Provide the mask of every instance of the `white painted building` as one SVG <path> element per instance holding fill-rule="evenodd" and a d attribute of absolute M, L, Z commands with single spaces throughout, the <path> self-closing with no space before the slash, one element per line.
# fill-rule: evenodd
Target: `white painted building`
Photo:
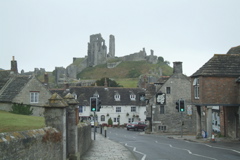
<path fill-rule="evenodd" d="M 108 124 L 108 119 L 111 118 L 113 122 L 113 125 L 118 125 L 118 124 L 122 125 L 134 121 L 145 121 L 146 117 L 145 113 L 146 113 L 145 93 L 145 89 L 133 88 L 109 87 L 108 88 L 104 87 L 90 87 L 74 86 L 76 87 L 71 87 L 68 91 L 74 95 L 79 102 L 79 113 L 80 121 L 92 120 L 94 114 L 91 110 L 90 103 L 90 97 L 98 97 L 101 101 L 101 108 L 99 112 L 96 112 L 98 124 Z M 59 93 L 64 96 L 67 93 L 64 90 L 64 94 Z"/>

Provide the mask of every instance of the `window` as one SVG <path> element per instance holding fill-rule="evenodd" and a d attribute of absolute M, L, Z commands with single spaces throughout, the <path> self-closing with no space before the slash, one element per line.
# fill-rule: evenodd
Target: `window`
<path fill-rule="evenodd" d="M 194 95 L 195 99 L 199 99 L 199 78 L 195 78 L 193 82 L 194 91 Z"/>
<path fill-rule="evenodd" d="M 145 101 L 145 95 L 140 95 L 140 101 Z"/>
<path fill-rule="evenodd" d="M 116 112 L 121 112 L 121 107 L 116 107 Z"/>
<path fill-rule="evenodd" d="M 129 123 L 132 122 L 132 118 L 128 118 L 128 121 Z"/>
<path fill-rule="evenodd" d="M 164 114 L 165 113 L 164 109 L 164 105 L 160 105 L 160 114 Z"/>
<path fill-rule="evenodd" d="M 114 99 L 115 97 L 115 101 L 120 101 L 120 95 L 119 94 L 115 94 Z"/>
<path fill-rule="evenodd" d="M 130 94 L 130 99 L 131 101 L 135 101 L 136 99 L 136 95 L 132 94 Z"/>
<path fill-rule="evenodd" d="M 166 126 L 159 126 L 159 130 L 162 131 L 166 131 Z"/>
<path fill-rule="evenodd" d="M 105 116 L 103 115 L 101 115 L 101 121 L 105 121 Z"/>
<path fill-rule="evenodd" d="M 119 122 L 119 118 L 114 118 L 114 122 Z"/>
<path fill-rule="evenodd" d="M 39 92 L 30 92 L 30 103 L 38 103 L 39 101 Z"/>
<path fill-rule="evenodd" d="M 167 94 L 171 94 L 171 88 L 170 87 L 166 87 L 166 92 Z"/>
<path fill-rule="evenodd" d="M 131 107 L 131 112 L 136 112 L 136 107 Z"/>
<path fill-rule="evenodd" d="M 79 106 L 79 113 L 83 113 L 83 106 Z"/>

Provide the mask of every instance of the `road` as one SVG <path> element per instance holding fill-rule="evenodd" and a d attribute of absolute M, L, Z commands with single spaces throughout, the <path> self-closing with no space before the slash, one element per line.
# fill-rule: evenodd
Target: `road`
<path fill-rule="evenodd" d="M 182 139 L 175 139 L 171 137 L 162 135 L 152 134 L 145 134 L 141 131 L 128 131 L 122 128 L 108 128 L 107 132 L 107 136 L 109 139 L 124 145 L 132 151 L 138 160 L 240 160 L 240 143 L 235 144 L 227 143 L 226 144 L 222 143 L 221 144 L 217 143 L 203 143 L 187 141 Z"/>

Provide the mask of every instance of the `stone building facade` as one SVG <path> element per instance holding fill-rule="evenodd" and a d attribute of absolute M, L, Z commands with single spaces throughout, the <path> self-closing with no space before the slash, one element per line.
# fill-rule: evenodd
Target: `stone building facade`
<path fill-rule="evenodd" d="M 196 119 L 194 110 L 196 109 L 191 106 L 191 88 L 190 79 L 182 73 L 182 62 L 174 62 L 174 68 L 173 75 L 169 77 L 163 77 L 159 79 L 157 83 L 151 84 L 147 86 L 146 96 L 149 102 L 147 105 L 147 118 L 150 122 L 150 130 L 153 132 L 161 132 L 175 134 L 180 134 L 181 132 L 184 134 L 193 134 L 196 132 L 195 123 L 195 119 Z M 179 112 L 176 108 L 176 102 L 180 99 L 185 100 L 185 112 Z M 158 99 L 162 96 L 162 102 Z"/>

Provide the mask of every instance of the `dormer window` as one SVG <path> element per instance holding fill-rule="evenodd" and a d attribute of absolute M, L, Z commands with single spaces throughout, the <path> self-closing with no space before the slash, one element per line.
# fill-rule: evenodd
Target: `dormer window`
<path fill-rule="evenodd" d="M 145 95 L 140 95 L 140 101 L 145 101 Z"/>
<path fill-rule="evenodd" d="M 97 91 L 93 94 L 93 97 L 95 97 L 99 98 L 99 95 Z"/>
<path fill-rule="evenodd" d="M 74 93 L 72 94 L 75 99 L 79 98 L 78 97 L 76 93 Z"/>
<path fill-rule="evenodd" d="M 130 100 L 132 101 L 136 101 L 136 95 L 132 94 L 130 94 Z"/>
<path fill-rule="evenodd" d="M 120 95 L 119 94 L 115 94 L 114 97 L 115 101 L 120 101 Z"/>

